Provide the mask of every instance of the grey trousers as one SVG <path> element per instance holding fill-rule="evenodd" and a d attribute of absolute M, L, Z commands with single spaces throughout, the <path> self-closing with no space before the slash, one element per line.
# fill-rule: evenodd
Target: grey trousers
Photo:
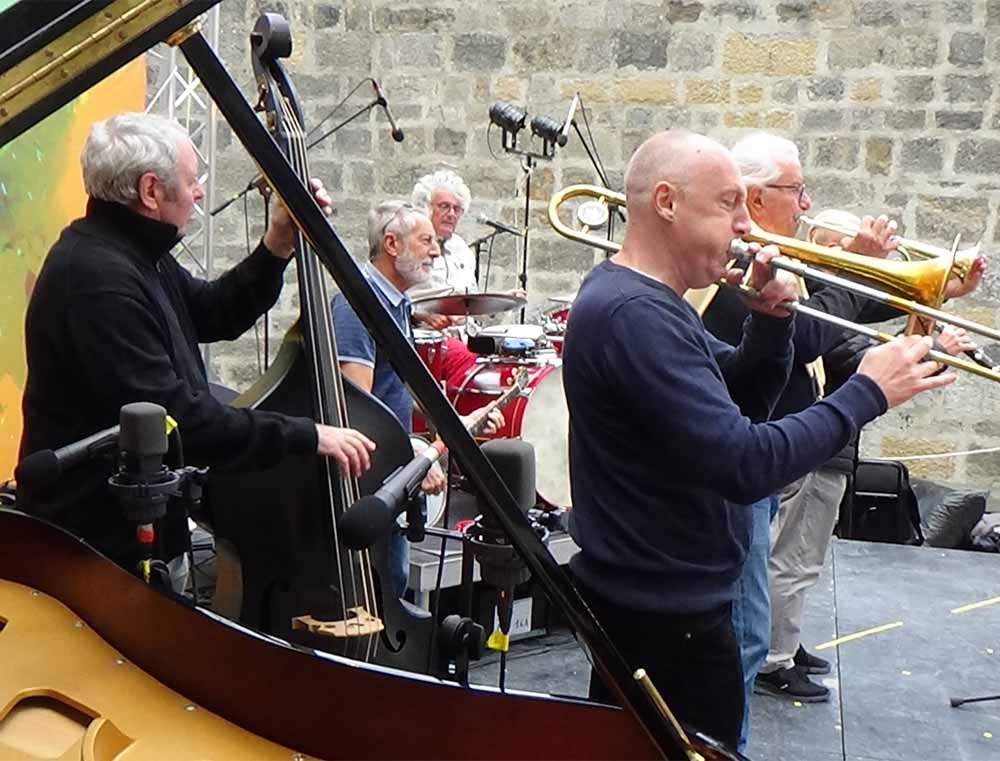
<path fill-rule="evenodd" d="M 793 666 L 793 658 L 800 644 L 804 605 L 806 593 L 818 579 L 837 519 L 839 506 L 847 487 L 847 474 L 820 468 L 782 489 L 778 513 L 771 526 L 771 552 L 768 564 L 768 578 L 771 607 L 771 640 L 767 660 L 761 671 L 765 673 Z"/>

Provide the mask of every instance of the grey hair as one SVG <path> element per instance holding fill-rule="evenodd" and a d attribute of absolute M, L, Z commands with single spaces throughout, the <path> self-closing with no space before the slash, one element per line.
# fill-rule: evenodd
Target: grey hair
<path fill-rule="evenodd" d="M 467 210 L 471 203 L 471 194 L 468 187 L 459 175 L 450 170 L 440 169 L 432 173 L 423 176 L 416 183 L 411 195 L 411 200 L 414 205 L 429 212 L 433 193 L 438 189 L 444 189 L 457 197 L 463 206 L 463 210 Z"/>
<path fill-rule="evenodd" d="M 178 122 L 155 114 L 125 112 L 93 124 L 81 153 L 83 179 L 86 192 L 92 197 L 131 206 L 138 198 L 138 181 L 143 174 L 153 173 L 164 182 L 170 193 L 177 189 L 177 165 L 181 144 L 190 137 Z"/>
<path fill-rule="evenodd" d="M 754 132 L 739 140 L 733 147 L 731 151 L 739 167 L 744 183 L 749 186 L 761 186 L 772 182 L 780 176 L 782 171 L 777 162 L 782 158 L 799 163 L 799 150 L 795 143 L 788 139 L 765 132 Z"/>
<path fill-rule="evenodd" d="M 368 227 L 369 257 L 372 261 L 381 253 L 383 239 L 387 233 L 393 233 L 402 238 L 408 235 L 416 225 L 419 218 L 426 217 L 425 213 L 411 203 L 399 200 L 389 200 L 381 203 L 371 209 L 368 215 Z"/>

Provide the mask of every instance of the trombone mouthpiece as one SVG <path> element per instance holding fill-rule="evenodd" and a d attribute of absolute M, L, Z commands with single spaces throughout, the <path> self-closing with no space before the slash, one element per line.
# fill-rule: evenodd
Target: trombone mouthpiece
<path fill-rule="evenodd" d="M 750 244 L 738 238 L 732 240 L 728 248 L 729 255 L 735 258 L 739 258 L 749 256 L 750 252 Z"/>

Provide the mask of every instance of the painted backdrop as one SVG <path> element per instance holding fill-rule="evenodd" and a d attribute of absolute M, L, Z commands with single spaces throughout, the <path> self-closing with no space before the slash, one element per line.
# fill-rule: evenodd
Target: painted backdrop
<path fill-rule="evenodd" d="M 81 215 L 86 203 L 80 174 L 79 154 L 91 123 L 119 111 L 143 109 L 145 99 L 145 65 L 140 57 L 0 149 L 0 482 L 12 476 L 21 432 L 21 397 L 26 375 L 23 334 L 24 315 L 33 284 L 47 252 L 66 223 Z M 0 12 L 11 5 L 15 0 L 0 0 Z"/>

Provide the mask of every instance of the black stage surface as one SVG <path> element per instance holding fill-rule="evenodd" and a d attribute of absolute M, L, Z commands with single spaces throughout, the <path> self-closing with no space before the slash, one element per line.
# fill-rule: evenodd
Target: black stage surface
<path fill-rule="evenodd" d="M 1000 695 L 1000 559 L 998 555 L 834 540 L 826 571 L 807 600 L 804 644 L 835 664 L 830 677 L 817 677 L 832 690 L 830 703 L 797 705 L 766 696 L 754 696 L 752 731 L 748 756 L 759 761 L 899 761 L 906 759 L 964 761 L 1000 760 L 1000 701 L 949 707 L 950 696 Z M 558 630 L 550 634 L 513 643 L 508 658 L 507 687 L 585 696 L 590 667 L 569 632 Z M 498 663 L 494 654 L 474 666 L 472 681 L 496 685 Z M 862 636 L 817 650 L 820 645 L 860 632 Z M 878 627 L 890 627 L 874 633 L 863 633 Z"/>

